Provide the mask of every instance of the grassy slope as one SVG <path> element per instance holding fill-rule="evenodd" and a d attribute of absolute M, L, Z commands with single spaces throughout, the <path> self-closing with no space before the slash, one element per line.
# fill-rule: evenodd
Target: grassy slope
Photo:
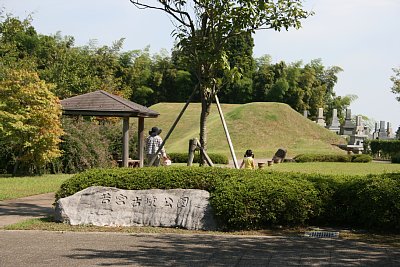
<path fill-rule="evenodd" d="M 344 139 L 305 118 L 285 104 L 277 103 L 250 103 L 246 104 L 223 104 L 222 108 L 236 154 L 240 159 L 246 149 L 252 149 L 258 158 L 271 158 L 278 148 L 283 147 L 288 150 L 288 156 L 294 156 L 301 153 L 345 153 L 331 144 L 345 143 Z M 200 103 L 189 104 L 189 106 L 166 144 L 167 152 L 187 152 L 189 139 L 199 136 Z M 208 151 L 230 155 L 229 148 L 217 109 L 214 104 L 207 122 L 208 132 Z M 166 135 L 184 105 L 183 103 L 159 103 L 149 108 L 160 113 L 159 119 L 146 119 L 146 133 L 152 126 L 157 125 L 163 129 L 162 138 Z"/>

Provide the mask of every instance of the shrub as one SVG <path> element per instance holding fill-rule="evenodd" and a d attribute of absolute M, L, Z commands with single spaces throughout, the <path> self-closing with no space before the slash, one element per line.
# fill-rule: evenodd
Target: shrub
<path fill-rule="evenodd" d="M 111 156 L 109 153 L 109 141 L 101 135 L 99 130 L 99 126 L 89 121 L 68 119 L 70 118 L 63 118 L 63 126 L 65 133 L 62 138 L 61 148 L 62 152 L 62 156 L 58 160 L 53 162 L 53 172 L 76 173 L 90 168 L 101 167 L 112 167 L 112 161 Z"/>
<path fill-rule="evenodd" d="M 216 164 L 228 164 L 229 162 L 228 157 L 222 154 L 213 153 L 209 153 L 208 155 L 213 163 Z M 187 163 L 188 159 L 188 153 L 168 153 L 168 156 L 171 158 L 172 162 L 179 163 Z M 193 163 L 199 163 L 200 161 L 200 156 L 197 152 L 194 156 Z"/>
<path fill-rule="evenodd" d="M 293 159 L 297 162 L 350 162 L 351 158 L 347 155 L 335 154 L 301 154 L 297 156 Z"/>
<path fill-rule="evenodd" d="M 371 153 L 375 156 L 379 156 L 385 158 L 389 157 L 397 153 L 400 153 L 400 140 L 370 140 L 369 143 L 371 149 Z"/>
<path fill-rule="evenodd" d="M 307 224 L 354 227 L 358 227 L 396 232 L 400 232 L 400 173 L 392 173 L 362 177 L 358 176 L 330 176 L 314 174 L 287 173 L 273 172 L 265 170 L 241 170 L 225 168 L 197 167 L 173 167 L 163 168 L 153 167 L 149 168 L 129 168 L 93 169 L 77 174 L 62 184 L 56 195 L 56 199 L 68 196 L 91 186 L 106 186 L 132 190 L 139 190 L 156 188 L 163 189 L 182 188 L 206 190 L 210 192 L 210 201 L 220 228 L 224 230 L 257 229 L 264 229 L 274 225 L 293 226 L 299 226 Z"/>
<path fill-rule="evenodd" d="M 397 153 L 393 155 L 392 154 L 391 161 L 393 163 L 400 163 L 400 152 L 398 153 Z"/>
<path fill-rule="evenodd" d="M 390 173 L 388 174 L 376 175 L 364 177 L 357 177 L 348 181 L 340 186 L 335 193 L 332 200 L 336 203 L 336 209 L 332 211 L 332 220 L 340 224 L 348 225 L 370 229 L 375 229 L 395 232 L 399 232 L 400 228 L 400 173 Z"/>
<path fill-rule="evenodd" d="M 365 154 L 358 154 L 354 155 L 351 155 L 351 162 L 360 163 L 367 163 L 372 161 L 372 156 Z"/>
<path fill-rule="evenodd" d="M 225 179 L 213 194 L 211 202 L 218 219 L 221 227 L 226 230 L 239 229 L 261 229 L 276 225 L 301 225 L 312 216 L 314 212 L 320 204 L 317 191 L 310 181 L 302 179 L 291 179 L 290 177 L 270 174 L 266 178 L 264 173 L 258 172 L 259 175 L 248 176 L 238 179 Z"/>
<path fill-rule="evenodd" d="M 153 168 L 135 168 L 93 169 L 76 175 L 62 184 L 56 195 L 56 199 L 71 195 L 90 186 L 107 186 L 133 190 L 157 188 L 161 189 L 182 188 L 200 189 L 209 191 L 211 195 L 210 201 L 222 229 L 258 229 L 273 225 L 297 225 L 302 224 L 311 217 L 315 215 L 315 211 L 319 211 L 320 202 L 318 196 L 318 192 L 313 186 L 312 182 L 307 181 L 304 174 L 294 174 L 290 177 L 286 174 L 263 171 L 240 170 L 224 168 L 198 167 L 181 167 Z"/>
<path fill-rule="evenodd" d="M 296 156 L 294 159 L 297 162 L 359 162 L 357 163 L 366 162 L 371 162 L 373 158 L 369 155 L 363 154 L 350 155 L 330 154 L 301 154 Z"/>

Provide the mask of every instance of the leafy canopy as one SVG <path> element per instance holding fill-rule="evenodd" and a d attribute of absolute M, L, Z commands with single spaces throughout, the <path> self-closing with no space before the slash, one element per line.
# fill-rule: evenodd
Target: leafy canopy
<path fill-rule="evenodd" d="M 0 81 L 0 122 L 0 147 L 7 147 L 12 150 L 16 161 L 23 164 L 29 172 L 38 173 L 44 165 L 60 155 L 60 151 L 58 147 L 62 130 L 60 125 L 61 107 L 58 98 L 53 95 L 50 91 L 50 85 L 39 79 L 38 75 L 34 72 L 23 70 L 15 70 L 9 69 L 3 72 Z"/>
<path fill-rule="evenodd" d="M 212 87 L 217 81 L 216 79 L 220 71 L 229 68 L 227 53 L 230 39 L 238 35 L 251 32 L 260 29 L 269 29 L 280 30 L 283 28 L 287 29 L 291 27 L 299 28 L 301 25 L 300 20 L 305 18 L 311 14 L 302 9 L 302 0 L 277 0 L 273 1 L 247 0 L 196 0 L 192 1 L 180 0 L 164 0 L 152 1 L 130 0 L 133 4 L 139 8 L 150 8 L 164 11 L 172 17 L 176 26 L 174 34 L 178 42 L 178 46 L 186 52 L 187 56 L 187 61 L 196 75 L 199 82 L 204 84 L 203 88 Z"/>

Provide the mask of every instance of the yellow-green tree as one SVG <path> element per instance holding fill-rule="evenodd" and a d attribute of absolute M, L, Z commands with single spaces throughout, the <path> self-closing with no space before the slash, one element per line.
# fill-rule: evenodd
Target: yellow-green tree
<path fill-rule="evenodd" d="M 4 148 L 11 152 L 15 160 L 14 175 L 27 174 L 41 174 L 45 165 L 53 159 L 59 157 L 61 153 L 59 149 L 60 137 L 63 132 L 60 122 L 61 112 L 61 106 L 58 98 L 51 93 L 51 85 L 47 84 L 38 77 L 37 73 L 31 71 L 20 69 L 2 69 L 0 79 L 0 147 Z"/>

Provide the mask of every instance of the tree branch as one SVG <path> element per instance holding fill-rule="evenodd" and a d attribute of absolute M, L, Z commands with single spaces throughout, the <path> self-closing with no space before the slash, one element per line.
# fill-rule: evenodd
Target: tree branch
<path fill-rule="evenodd" d="M 195 27 L 194 26 L 192 19 L 189 14 L 190 13 L 177 9 L 179 8 L 174 8 L 170 5 L 165 2 L 167 1 L 160 1 L 160 2 L 163 6 L 164 7 L 160 7 L 149 5 L 139 2 L 139 0 L 130 0 L 130 2 L 138 8 L 141 9 L 151 9 L 160 10 L 165 12 L 173 17 L 180 23 L 186 27 L 189 27 L 194 32 Z M 184 19 L 187 18 L 188 22 Z"/>

